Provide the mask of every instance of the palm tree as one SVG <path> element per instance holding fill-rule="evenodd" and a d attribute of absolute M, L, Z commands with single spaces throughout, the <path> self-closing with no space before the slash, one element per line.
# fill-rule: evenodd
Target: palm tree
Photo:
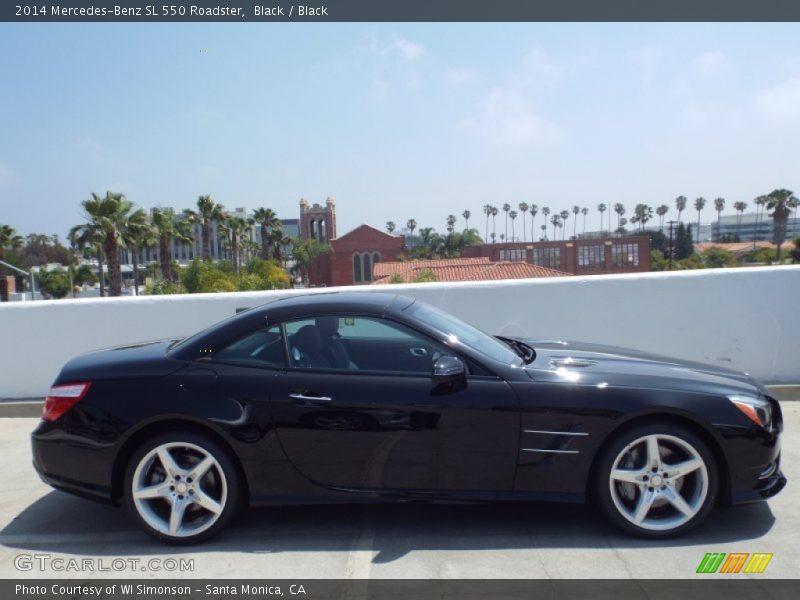
<path fill-rule="evenodd" d="M 700 229 L 700 220 L 701 212 L 705 205 L 707 201 L 702 197 L 698 197 L 694 203 L 694 207 L 696 211 L 697 209 L 698 215 L 698 219 L 697 234 L 696 238 L 697 242 L 695 243 L 699 243 Z"/>
<path fill-rule="evenodd" d="M 409 232 L 409 237 L 413 236 L 413 232 L 417 227 L 417 221 L 412 218 L 407 221 L 406 226 L 408 229 L 410 233 Z"/>
<path fill-rule="evenodd" d="M 396 224 L 392 221 L 387 221 L 385 226 L 388 232 L 392 234 L 396 227 Z"/>
<path fill-rule="evenodd" d="M 269 234 L 272 229 L 280 225 L 280 221 L 275 212 L 271 209 L 262 207 L 255 210 L 253 214 L 253 218 L 256 224 L 260 225 L 261 254 L 261 258 L 265 260 L 269 258 Z"/>
<path fill-rule="evenodd" d="M 607 206 L 605 203 L 602 203 L 598 204 L 597 209 L 599 211 L 600 215 L 600 234 L 602 238 L 603 232 L 603 213 L 607 210 Z"/>
<path fill-rule="evenodd" d="M 225 245 L 230 251 L 230 259 L 235 273 L 239 273 L 241 240 L 248 228 L 248 224 L 247 220 L 234 214 L 226 214 L 219 224 L 220 237 L 224 237 L 225 241 Z"/>
<path fill-rule="evenodd" d="M 85 224 L 77 225 L 71 228 L 68 235 L 72 248 L 83 255 L 96 256 L 98 264 L 99 293 L 102 298 L 105 294 L 105 286 L 103 244 L 105 236 L 102 230 L 95 224 L 90 222 Z"/>
<path fill-rule="evenodd" d="M 520 202 L 518 207 L 522 215 L 522 220 L 523 242 L 527 241 L 526 240 L 526 229 L 525 222 L 526 214 L 530 207 L 526 202 Z"/>
<path fill-rule="evenodd" d="M 517 211 L 511 210 L 508 215 L 511 220 L 511 226 L 512 232 L 511 241 L 514 242 L 515 240 L 515 227 L 514 222 L 518 215 Z"/>
<path fill-rule="evenodd" d="M 468 231 L 469 229 L 469 220 L 471 216 L 471 211 L 467 210 L 462 211 L 462 216 L 465 220 L 465 229 L 463 230 Z"/>
<path fill-rule="evenodd" d="M 561 219 L 559 214 L 555 214 L 551 217 L 550 221 L 553 226 L 554 238 L 552 239 L 557 240 L 556 229 L 556 227 L 560 227 L 561 225 Z"/>
<path fill-rule="evenodd" d="M 211 260 L 211 225 L 212 221 L 220 222 L 225 218 L 224 206 L 215 202 L 210 195 L 200 195 L 197 201 L 197 211 L 188 209 L 184 211 L 184 215 L 191 223 L 201 223 L 202 257 L 205 260 Z"/>
<path fill-rule="evenodd" d="M 585 236 L 586 230 L 586 218 L 588 214 L 589 210 L 586 206 L 581 209 L 581 213 L 583 217 L 583 233 Z"/>
<path fill-rule="evenodd" d="M 541 212 L 542 212 L 543 216 L 545 219 L 545 225 L 547 222 L 547 218 L 550 214 L 551 211 L 549 207 L 544 207 Z"/>
<path fill-rule="evenodd" d="M 574 215 L 573 230 L 573 238 L 577 238 L 577 217 L 580 213 L 580 209 L 581 210 L 579 206 L 575 205 L 574 207 L 573 205 L 572 211 Z"/>
<path fill-rule="evenodd" d="M 485 239 L 489 240 L 489 219 L 492 214 L 493 207 L 489 204 L 483 205 L 483 211 L 486 216 L 486 222 Z"/>
<path fill-rule="evenodd" d="M 786 238 L 787 222 L 792 209 L 796 207 L 800 201 L 794 195 L 792 191 L 785 189 L 775 189 L 767 197 L 766 208 L 773 211 L 770 215 L 773 219 L 773 242 L 776 246 L 776 262 L 780 264 L 781 254 L 781 245 Z"/>
<path fill-rule="evenodd" d="M 678 222 L 681 222 L 681 217 L 682 211 L 686 209 L 687 203 L 687 198 L 684 196 L 678 196 L 675 201 L 676 208 L 678 212 Z"/>
<path fill-rule="evenodd" d="M 634 212 L 636 217 L 636 221 L 640 224 L 640 231 L 644 231 L 645 226 L 648 221 L 652 219 L 653 213 L 653 209 L 648 205 L 641 203 L 636 205 Z"/>
<path fill-rule="evenodd" d="M 16 234 L 16 231 L 8 225 L 0 224 L 0 261 L 5 260 L 5 250 L 10 249 L 15 250 L 22 247 L 24 242 L 22 237 Z M 0 263 L 0 302 L 8 302 L 9 298 L 8 293 L 8 283 L 6 279 L 5 266 Z"/>
<path fill-rule="evenodd" d="M 135 296 L 139 296 L 139 251 L 143 248 L 152 245 L 156 242 L 156 238 L 153 227 L 148 220 L 146 211 L 142 209 L 138 209 L 132 213 L 121 231 L 121 238 L 125 246 L 127 247 L 132 258 Z"/>
<path fill-rule="evenodd" d="M 121 233 L 125 228 L 133 206 L 131 202 L 127 200 L 123 194 L 108 191 L 103 198 L 92 192 L 92 198 L 83 201 L 82 205 L 87 221 L 85 225 L 79 226 L 87 229 L 86 234 L 90 239 L 98 232 L 102 232 L 103 238 L 103 250 L 108 264 L 109 280 L 109 296 L 121 296 L 121 272 L 119 256 Z M 82 236 L 78 229 L 75 233 L 76 237 Z"/>
<path fill-rule="evenodd" d="M 718 215 L 717 228 L 718 236 L 721 229 L 721 222 L 720 224 L 721 214 L 722 210 L 724 210 L 726 202 L 724 198 L 719 197 L 714 200 L 714 206 L 716 211 Z"/>
<path fill-rule="evenodd" d="M 505 237 L 507 240 L 508 236 L 508 222 L 509 212 L 511 209 L 511 205 L 508 203 L 504 203 L 506 204 L 503 204 L 502 208 L 505 213 Z"/>
<path fill-rule="evenodd" d="M 171 243 L 190 244 L 194 242 L 191 225 L 188 219 L 178 216 L 172 208 L 155 208 L 152 212 L 152 224 L 159 249 L 159 260 L 162 277 L 169 281 L 174 281 L 176 275 L 172 268 L 172 258 L 170 252 Z"/>
<path fill-rule="evenodd" d="M 619 229 L 620 225 L 620 221 L 621 217 L 625 214 L 626 210 L 625 206 L 621 203 L 615 203 L 614 208 L 613 206 L 614 211 L 617 215 L 618 219 L 618 228 L 616 229 Z"/>
<path fill-rule="evenodd" d="M 542 232 L 541 238 L 540 238 L 542 241 L 546 239 L 546 224 L 542 224 L 540 228 Z"/>
<path fill-rule="evenodd" d="M 662 204 L 656 209 L 656 213 L 659 217 L 659 228 L 663 233 L 663 224 L 664 216 L 668 213 L 669 209 L 668 205 Z"/>
<path fill-rule="evenodd" d="M 446 221 L 447 225 L 447 230 L 449 233 L 453 233 L 455 228 L 455 224 L 457 221 L 456 215 L 451 214 L 447 217 Z"/>
<path fill-rule="evenodd" d="M 535 217 L 537 213 L 538 215 L 539 210 L 538 205 L 532 204 L 530 207 L 531 216 L 532 220 L 531 227 L 531 231 L 532 241 L 535 241 L 535 235 L 534 231 Z"/>
<path fill-rule="evenodd" d="M 492 207 L 491 211 L 492 221 L 492 225 L 493 231 L 492 236 L 493 242 L 494 242 L 496 235 L 496 217 L 498 213 L 499 212 L 497 207 Z"/>
<path fill-rule="evenodd" d="M 754 229 L 753 240 L 753 247 L 755 248 L 756 241 L 758 228 L 760 224 L 761 217 L 764 211 L 764 207 L 768 200 L 768 196 L 762 195 L 754 199 L 756 206 L 756 217 Z"/>
<path fill-rule="evenodd" d="M 566 231 L 566 226 L 567 218 L 568 220 L 570 214 L 568 210 L 564 210 L 559 213 L 559 214 L 561 218 L 561 224 L 558 226 L 564 228 L 564 231 L 562 233 L 562 239 L 564 238 Z"/>
<path fill-rule="evenodd" d="M 748 206 L 746 202 L 740 201 L 734 202 L 734 207 L 737 213 L 737 232 L 739 231 L 741 223 L 741 219 L 744 211 L 746 210 Z"/>
<path fill-rule="evenodd" d="M 279 225 L 272 228 L 269 233 L 268 238 L 269 247 L 271 248 L 272 259 L 279 263 L 282 263 L 283 257 L 283 250 L 291 241 L 284 233 L 282 227 Z"/>

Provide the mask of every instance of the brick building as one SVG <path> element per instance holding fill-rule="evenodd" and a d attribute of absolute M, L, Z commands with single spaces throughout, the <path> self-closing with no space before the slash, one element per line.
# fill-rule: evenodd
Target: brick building
<path fill-rule="evenodd" d="M 389 234 L 372 226 L 364 224 L 338 238 L 328 240 L 332 252 L 321 257 L 309 268 L 309 284 L 313 286 L 335 286 L 356 285 L 370 283 L 373 279 L 373 265 L 386 260 L 395 261 L 406 255 L 405 236 Z M 309 221 L 308 232 L 311 226 Z"/>
<path fill-rule="evenodd" d="M 462 257 L 487 257 L 493 261 L 522 261 L 571 274 L 583 275 L 594 274 L 636 272 L 650 271 L 650 239 L 646 236 L 633 236 L 621 238 L 587 239 L 522 243 L 498 243 L 467 246 L 462 249 Z"/>

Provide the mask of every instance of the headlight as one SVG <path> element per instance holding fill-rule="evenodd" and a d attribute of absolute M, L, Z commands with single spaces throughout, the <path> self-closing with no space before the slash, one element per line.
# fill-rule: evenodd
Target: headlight
<path fill-rule="evenodd" d="M 772 408 L 770 402 L 762 398 L 740 395 L 729 395 L 729 400 L 752 421 L 766 430 L 770 431 L 772 428 Z"/>

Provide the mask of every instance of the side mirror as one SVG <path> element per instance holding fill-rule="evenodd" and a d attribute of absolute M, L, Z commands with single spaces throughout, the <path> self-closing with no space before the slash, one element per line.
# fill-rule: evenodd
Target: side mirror
<path fill-rule="evenodd" d="M 452 384 L 464 380 L 466 376 L 466 369 L 462 360 L 455 356 L 449 355 L 439 356 L 433 367 L 432 380 L 434 384 Z"/>

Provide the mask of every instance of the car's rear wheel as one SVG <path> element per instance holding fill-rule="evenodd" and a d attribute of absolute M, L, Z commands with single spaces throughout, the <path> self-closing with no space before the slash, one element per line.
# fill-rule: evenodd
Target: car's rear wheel
<path fill-rule="evenodd" d="M 227 524 L 237 511 L 240 503 L 240 478 L 236 466 L 224 449 L 207 437 L 191 432 L 160 434 L 148 440 L 136 451 L 129 462 L 125 477 L 125 499 L 129 508 L 146 531 L 161 540 L 176 543 L 195 543 L 212 536 Z"/>
<path fill-rule="evenodd" d="M 718 469 L 713 455 L 706 443 L 689 429 L 679 425 L 648 423 L 629 428 L 615 437 L 600 456 L 595 477 L 595 496 L 600 507 L 610 520 L 625 530 L 644 537 L 665 537 L 678 534 L 699 524 L 706 518 L 716 502 L 718 486 Z"/>

